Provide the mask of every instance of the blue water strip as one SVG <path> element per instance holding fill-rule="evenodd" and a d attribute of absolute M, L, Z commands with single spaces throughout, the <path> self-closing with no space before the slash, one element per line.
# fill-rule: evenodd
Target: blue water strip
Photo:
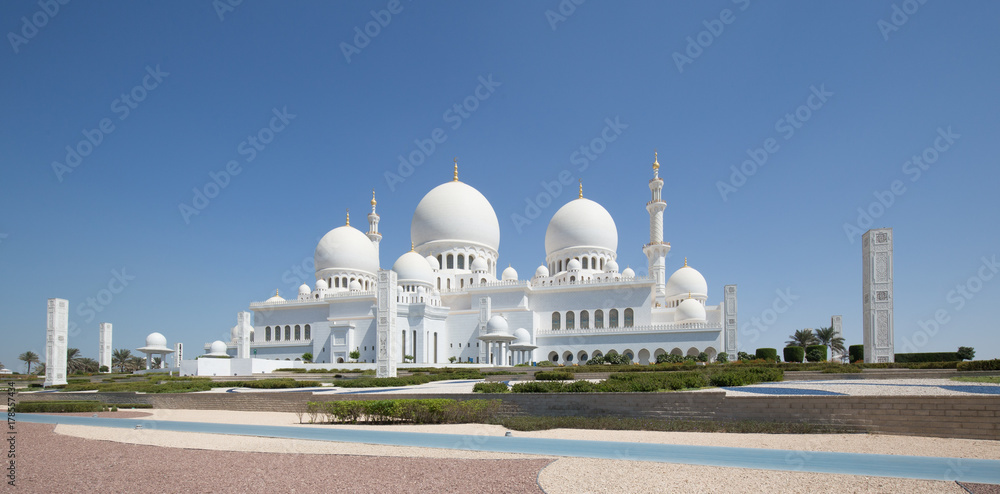
<path fill-rule="evenodd" d="M 510 453 L 660 462 L 712 466 L 936 480 L 1000 484 L 1000 460 L 785 450 L 557 439 L 518 437 L 489 436 L 311 427 L 230 424 L 29 414 L 18 414 L 18 420 L 35 423 L 79 425 L 133 429 L 138 425 L 145 430 L 157 430 L 298 439 Z"/>

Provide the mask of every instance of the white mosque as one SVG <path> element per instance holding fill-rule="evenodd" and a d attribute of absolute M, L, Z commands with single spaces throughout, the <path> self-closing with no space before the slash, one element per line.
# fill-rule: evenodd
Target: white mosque
<path fill-rule="evenodd" d="M 357 362 L 374 363 L 379 355 L 380 334 L 387 329 L 395 340 L 381 355 L 397 363 L 411 362 L 417 365 L 446 365 L 454 361 L 492 365 L 512 365 L 546 360 L 567 365 L 582 363 L 593 357 L 617 353 L 642 364 L 653 362 L 659 354 L 696 355 L 704 351 L 714 360 L 720 352 L 736 358 L 736 285 L 726 285 L 717 294 L 722 301 L 709 306 L 709 287 L 704 277 L 686 261 L 667 278 L 666 257 L 671 247 L 663 238 L 664 202 L 658 161 L 654 159 L 649 201 L 650 239 L 642 248 L 648 260 L 649 277 L 637 277 L 630 267 L 620 271 L 617 259 L 618 235 L 616 223 L 606 209 L 582 194 L 561 207 L 550 220 L 545 237 L 546 258 L 529 279 L 521 279 L 513 267 L 498 268 L 500 230 L 497 216 L 489 201 L 475 188 L 459 180 L 457 160 L 453 179 L 430 190 L 417 205 L 411 224 L 412 249 L 398 257 L 389 272 L 380 270 L 379 247 L 381 236 L 374 192 L 366 233 L 347 223 L 326 233 L 315 249 L 315 285 L 300 285 L 296 298 L 287 300 L 278 295 L 251 304 L 252 326 L 246 313 L 232 330 L 232 340 L 205 345 L 210 355 L 286 361 L 294 361 L 311 352 L 315 365 L 354 362 L 350 354 L 358 351 Z M 380 287 L 379 278 L 392 281 Z"/>

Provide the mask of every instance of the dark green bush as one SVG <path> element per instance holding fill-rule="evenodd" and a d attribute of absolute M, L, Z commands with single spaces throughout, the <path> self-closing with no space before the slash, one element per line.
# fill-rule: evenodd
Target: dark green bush
<path fill-rule="evenodd" d="M 991 360 L 964 361 L 957 364 L 957 371 L 977 371 L 1000 370 L 1000 359 L 995 359 Z"/>
<path fill-rule="evenodd" d="M 105 405 L 98 401 L 84 401 L 36 401 L 20 402 L 16 404 L 14 408 L 16 413 L 65 413 L 88 412 L 99 412 L 105 409 Z"/>
<path fill-rule="evenodd" d="M 211 383 L 212 387 L 241 387 L 259 389 L 280 389 L 310 387 L 317 387 L 321 385 L 319 381 L 300 381 L 290 378 L 272 378 L 268 379 L 241 381 L 219 381 Z"/>
<path fill-rule="evenodd" d="M 828 350 L 826 345 L 810 345 L 805 348 L 806 354 L 806 359 L 810 362 L 821 362 L 827 360 Z"/>
<path fill-rule="evenodd" d="M 723 371 L 717 372 L 708 377 L 711 385 L 722 387 L 741 386 L 755 384 L 763 382 L 783 381 L 783 370 L 776 368 L 754 367 L 745 367 L 741 368 L 727 368 Z"/>
<path fill-rule="evenodd" d="M 958 356 L 957 352 L 925 352 L 923 353 L 895 353 L 894 358 L 895 362 L 900 363 L 938 362 L 943 362 L 958 361 L 963 360 Z"/>
<path fill-rule="evenodd" d="M 779 361 L 777 350 L 773 348 L 758 348 L 755 353 L 756 359 L 760 359 L 775 362 Z"/>
<path fill-rule="evenodd" d="M 505 393 L 509 392 L 509 388 L 507 384 L 503 382 L 483 382 L 474 384 L 473 392 L 482 393 Z"/>
<path fill-rule="evenodd" d="M 798 346 L 788 346 L 783 349 L 784 362 L 797 363 L 801 363 L 805 356 L 805 351 L 802 347 Z"/>
<path fill-rule="evenodd" d="M 861 373 L 862 371 L 861 367 L 857 365 L 851 364 L 840 364 L 834 365 L 824 368 L 821 372 L 826 373 Z"/>
<path fill-rule="evenodd" d="M 849 358 L 852 363 L 857 362 L 864 362 L 864 345 L 849 345 Z"/>
<path fill-rule="evenodd" d="M 539 393 L 558 392 L 562 391 L 564 384 L 558 381 L 527 381 L 514 384 L 511 387 L 511 391 L 515 393 Z"/>
<path fill-rule="evenodd" d="M 351 400 L 307 403 L 307 413 L 314 422 L 321 414 L 327 423 L 356 423 L 362 420 L 375 423 L 387 423 L 404 422 L 418 424 L 487 422 L 499 413 L 501 400 L 474 400 L 458 401 L 450 399 L 401 399 L 399 400 Z"/>
<path fill-rule="evenodd" d="M 574 377 L 572 372 L 561 370 L 555 370 L 553 371 L 544 371 L 536 372 L 534 376 L 536 380 L 555 381 L 568 380 L 572 380 Z"/>
<path fill-rule="evenodd" d="M 737 360 L 743 362 L 751 361 L 757 358 L 753 355 L 748 354 L 747 352 L 739 351 L 737 355 Z"/>

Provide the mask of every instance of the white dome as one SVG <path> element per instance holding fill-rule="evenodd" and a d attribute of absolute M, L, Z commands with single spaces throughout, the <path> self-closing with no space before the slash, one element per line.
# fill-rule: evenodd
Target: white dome
<path fill-rule="evenodd" d="M 426 194 L 417 205 L 411 225 L 411 239 L 418 248 L 425 244 L 437 241 L 447 241 L 483 245 L 495 251 L 499 249 L 500 235 L 499 223 L 495 211 L 487 199 L 476 189 L 458 180 L 439 185 Z"/>
<path fill-rule="evenodd" d="M 309 295 L 311 292 L 311 290 L 307 284 L 303 283 L 299 288 L 298 291 L 299 295 Z"/>
<path fill-rule="evenodd" d="M 707 296 L 707 283 L 704 277 L 696 270 L 686 265 L 674 272 L 669 278 L 665 286 L 665 297 L 669 298 L 679 296 L 686 296 L 690 293 L 692 295 Z"/>
<path fill-rule="evenodd" d="M 488 334 L 508 334 L 508 324 L 505 318 L 499 315 L 494 315 L 488 320 L 486 329 Z"/>
<path fill-rule="evenodd" d="M 678 322 L 705 322 L 706 318 L 706 310 L 703 305 L 699 301 L 692 298 L 687 298 L 678 305 L 675 320 Z"/>
<path fill-rule="evenodd" d="M 349 290 L 354 291 L 360 291 L 362 290 L 362 286 L 359 281 L 355 280 L 352 280 L 349 284 Z"/>
<path fill-rule="evenodd" d="M 471 264 L 470 269 L 474 272 L 486 272 L 488 269 L 488 264 L 486 260 L 482 257 L 476 257 Z"/>
<path fill-rule="evenodd" d="M 567 270 L 570 271 L 580 270 L 582 269 L 582 265 L 580 261 L 579 260 L 574 258 L 575 259 L 571 259 L 567 265 Z"/>
<path fill-rule="evenodd" d="M 433 271 L 427 260 L 419 254 L 412 250 L 405 253 L 398 258 L 391 269 L 397 273 L 397 279 L 399 283 L 410 282 L 416 282 L 428 284 L 433 284 L 435 279 Z"/>
<path fill-rule="evenodd" d="M 440 264 L 437 259 L 433 256 L 429 255 L 425 258 L 429 265 L 430 265 L 431 269 L 436 271 L 440 269 Z"/>
<path fill-rule="evenodd" d="M 516 270 L 509 265 L 508 268 L 504 269 L 502 273 L 501 278 L 503 281 L 516 280 L 518 279 L 518 274 Z"/>
<path fill-rule="evenodd" d="M 220 356 L 227 355 L 227 344 L 221 340 L 217 340 L 210 344 L 210 348 L 209 355 Z"/>
<path fill-rule="evenodd" d="M 146 347 L 166 347 L 167 340 L 166 340 L 165 336 L 158 332 L 154 332 L 149 334 L 146 338 Z"/>
<path fill-rule="evenodd" d="M 532 346 L 531 337 L 529 332 L 524 328 L 517 328 L 513 333 L 515 340 L 511 345 L 512 347 L 517 346 Z"/>
<path fill-rule="evenodd" d="M 535 277 L 546 277 L 550 276 L 550 274 L 547 266 L 543 265 L 541 265 L 536 269 L 535 273 Z"/>
<path fill-rule="evenodd" d="M 549 222 L 545 238 L 545 246 L 547 257 L 560 250 L 573 247 L 595 247 L 616 252 L 618 241 L 618 234 L 616 225 L 612 217 L 600 204 L 585 198 L 578 198 L 566 204 L 560 208 Z"/>
<path fill-rule="evenodd" d="M 314 256 L 316 273 L 326 269 L 348 270 L 365 272 L 374 276 L 379 268 L 378 252 L 369 238 L 362 232 L 350 226 L 341 226 L 330 231 L 321 239 L 316 248 Z"/>
<path fill-rule="evenodd" d="M 315 288 L 317 291 L 320 290 L 325 290 L 329 288 L 327 283 L 325 279 L 318 279 L 315 284 Z"/>
<path fill-rule="evenodd" d="M 623 278 L 628 279 L 634 278 L 635 277 L 635 273 L 633 269 L 629 267 L 627 267 L 621 274 Z"/>
<path fill-rule="evenodd" d="M 613 260 L 607 261 L 604 266 L 604 272 L 609 273 L 615 273 L 618 271 L 619 267 L 616 261 Z"/>
<path fill-rule="evenodd" d="M 275 295 L 267 299 L 265 302 L 282 302 L 287 301 L 282 297 L 280 296 L 277 290 L 276 291 Z"/>

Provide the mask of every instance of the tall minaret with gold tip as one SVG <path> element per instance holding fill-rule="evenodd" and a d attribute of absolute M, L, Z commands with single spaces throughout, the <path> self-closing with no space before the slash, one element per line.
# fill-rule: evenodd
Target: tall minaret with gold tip
<path fill-rule="evenodd" d="M 650 241 L 642 248 L 648 259 L 649 274 L 655 281 L 656 302 L 663 302 L 665 295 L 666 274 L 665 269 L 665 258 L 670 250 L 670 243 L 662 241 L 664 237 L 663 228 L 663 213 L 667 205 L 662 196 L 663 181 L 659 176 L 658 154 L 654 150 L 653 177 L 649 182 L 649 188 L 651 192 L 651 200 L 647 203 L 646 208 L 650 217 Z"/>
<path fill-rule="evenodd" d="M 378 230 L 378 225 L 380 217 L 376 212 L 376 206 L 377 202 L 375 198 L 375 191 L 373 188 L 372 193 L 372 197 L 370 202 L 371 206 L 371 211 L 368 215 L 369 229 L 366 235 L 371 241 L 376 249 L 377 254 L 379 251 L 379 246 L 382 236 Z"/>

